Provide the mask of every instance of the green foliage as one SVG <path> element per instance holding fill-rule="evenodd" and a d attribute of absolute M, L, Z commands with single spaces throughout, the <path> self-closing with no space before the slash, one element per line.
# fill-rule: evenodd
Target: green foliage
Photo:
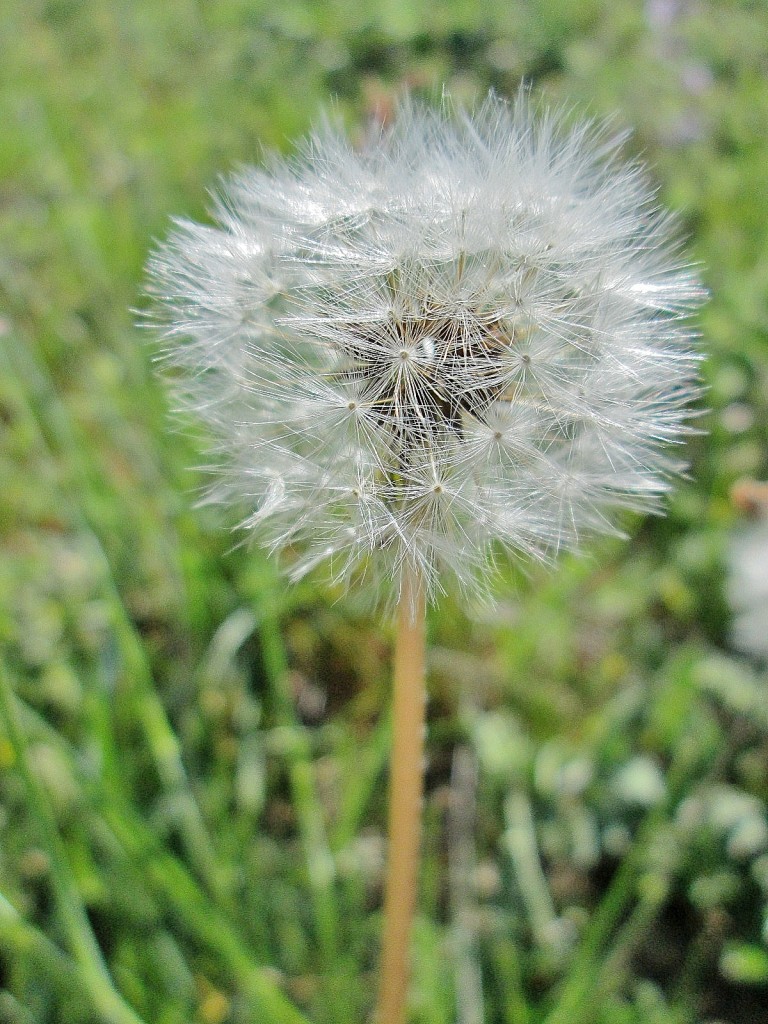
<path fill-rule="evenodd" d="M 767 11 L 745 0 L 685 4 L 412 2 L 134 3 L 6 0 L 0 12 L 0 475 L 0 643 L 4 662 L 0 761 L 0 1021 L 21 1024 L 151 1021 L 161 1024 L 353 1024 L 370 1014 L 380 920 L 390 635 L 349 597 L 284 586 L 260 553 L 238 545 L 206 509 L 194 509 L 202 439 L 168 424 L 163 390 L 152 374 L 152 341 L 134 326 L 147 252 L 175 214 L 201 217 L 214 177 L 300 135 L 332 98 L 351 127 L 387 104 L 400 81 L 433 93 L 444 82 L 462 96 L 515 89 L 522 78 L 637 129 L 628 146 L 651 160 L 665 201 L 678 209 L 713 296 L 702 316 L 709 409 L 691 446 L 692 472 L 664 520 L 627 524 L 634 540 L 565 563 L 555 575 L 503 581 L 499 611 L 466 615 L 447 599 L 432 617 L 430 732 L 425 846 L 411 1016 L 418 1024 L 588 1024 L 761 1024 L 768 984 L 768 727 L 764 670 L 733 652 L 723 580 L 727 547 L 741 523 L 727 495 L 737 477 L 768 474 L 768 164 Z"/>

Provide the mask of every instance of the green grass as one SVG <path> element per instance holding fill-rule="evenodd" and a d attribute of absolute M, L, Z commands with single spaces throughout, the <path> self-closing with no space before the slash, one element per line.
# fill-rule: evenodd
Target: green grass
<path fill-rule="evenodd" d="M 170 423 L 148 336 L 135 326 L 147 254 L 174 214 L 201 218 L 216 177 L 298 137 L 332 100 L 354 131 L 381 94 L 405 80 L 430 91 L 445 83 L 462 96 L 513 92 L 520 80 L 637 129 L 628 146 L 651 162 L 664 201 L 678 210 L 713 297 L 701 316 L 707 385 L 705 433 L 689 444 L 692 471 L 663 520 L 629 523 L 630 544 L 601 543 L 584 561 L 567 560 L 555 574 L 505 581 L 497 613 L 470 615 L 448 598 L 431 616 L 429 761 L 412 1024 L 683 1024 L 768 1022 L 768 889 L 765 671 L 733 651 L 723 582 L 728 543 L 743 524 L 728 495 L 736 478 L 768 476 L 768 86 L 768 10 L 747 0 L 682 6 L 672 26 L 653 23 L 653 4 L 591 2 L 322 4 L 39 2 L 6 1 L 0 15 L 0 674 L 0 1023 L 354 1024 L 371 1014 L 380 926 L 390 633 L 347 596 L 283 582 L 259 551 L 242 546 L 210 510 L 194 508 L 204 439 Z"/>

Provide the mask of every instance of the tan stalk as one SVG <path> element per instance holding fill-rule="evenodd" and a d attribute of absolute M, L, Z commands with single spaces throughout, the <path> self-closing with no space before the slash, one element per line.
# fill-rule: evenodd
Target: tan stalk
<path fill-rule="evenodd" d="M 410 938 L 417 893 L 423 786 L 426 690 L 425 685 L 425 614 L 426 600 L 423 582 L 415 569 L 406 569 L 399 604 L 393 678 L 393 737 L 391 759 L 388 837 L 389 846 L 384 908 L 384 925 L 379 993 L 376 1018 L 377 1024 L 404 1024 L 410 969 Z"/>

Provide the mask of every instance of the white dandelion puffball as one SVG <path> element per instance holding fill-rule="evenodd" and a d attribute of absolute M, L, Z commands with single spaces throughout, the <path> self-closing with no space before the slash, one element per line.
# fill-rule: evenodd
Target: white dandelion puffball
<path fill-rule="evenodd" d="M 577 546 L 582 533 L 611 532 L 614 509 L 653 510 L 684 466 L 668 449 L 686 433 L 687 404 L 697 392 L 697 355 L 687 317 L 704 297 L 696 276 L 680 257 L 671 218 L 659 210 L 643 169 L 617 155 L 623 140 L 596 123 L 573 123 L 566 114 L 541 108 L 523 91 L 512 105 L 491 95 L 473 114 L 445 100 L 437 109 L 405 99 L 391 127 L 379 128 L 357 149 L 332 125 L 317 130 L 292 159 L 273 158 L 265 169 L 248 169 L 230 179 L 214 207 L 215 227 L 182 221 L 150 261 L 150 275 L 170 371 L 182 405 L 206 422 L 216 440 L 214 500 L 247 509 L 244 525 L 272 550 L 285 553 L 296 578 L 324 561 L 338 580 L 369 572 L 397 588 L 404 567 L 421 573 L 433 597 L 446 570 L 469 592 L 482 591 L 500 554 L 545 560 Z"/>

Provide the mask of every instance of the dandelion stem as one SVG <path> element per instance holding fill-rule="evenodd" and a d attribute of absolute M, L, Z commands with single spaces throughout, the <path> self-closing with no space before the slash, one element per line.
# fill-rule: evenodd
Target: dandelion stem
<path fill-rule="evenodd" d="M 394 666 L 393 736 L 391 762 L 389 814 L 389 851 L 384 910 L 384 928 L 377 1024 L 400 1024 L 404 1023 L 409 975 L 409 941 L 416 900 L 423 789 L 423 749 L 425 729 L 425 593 L 423 583 L 414 569 L 405 571 L 399 607 Z"/>

